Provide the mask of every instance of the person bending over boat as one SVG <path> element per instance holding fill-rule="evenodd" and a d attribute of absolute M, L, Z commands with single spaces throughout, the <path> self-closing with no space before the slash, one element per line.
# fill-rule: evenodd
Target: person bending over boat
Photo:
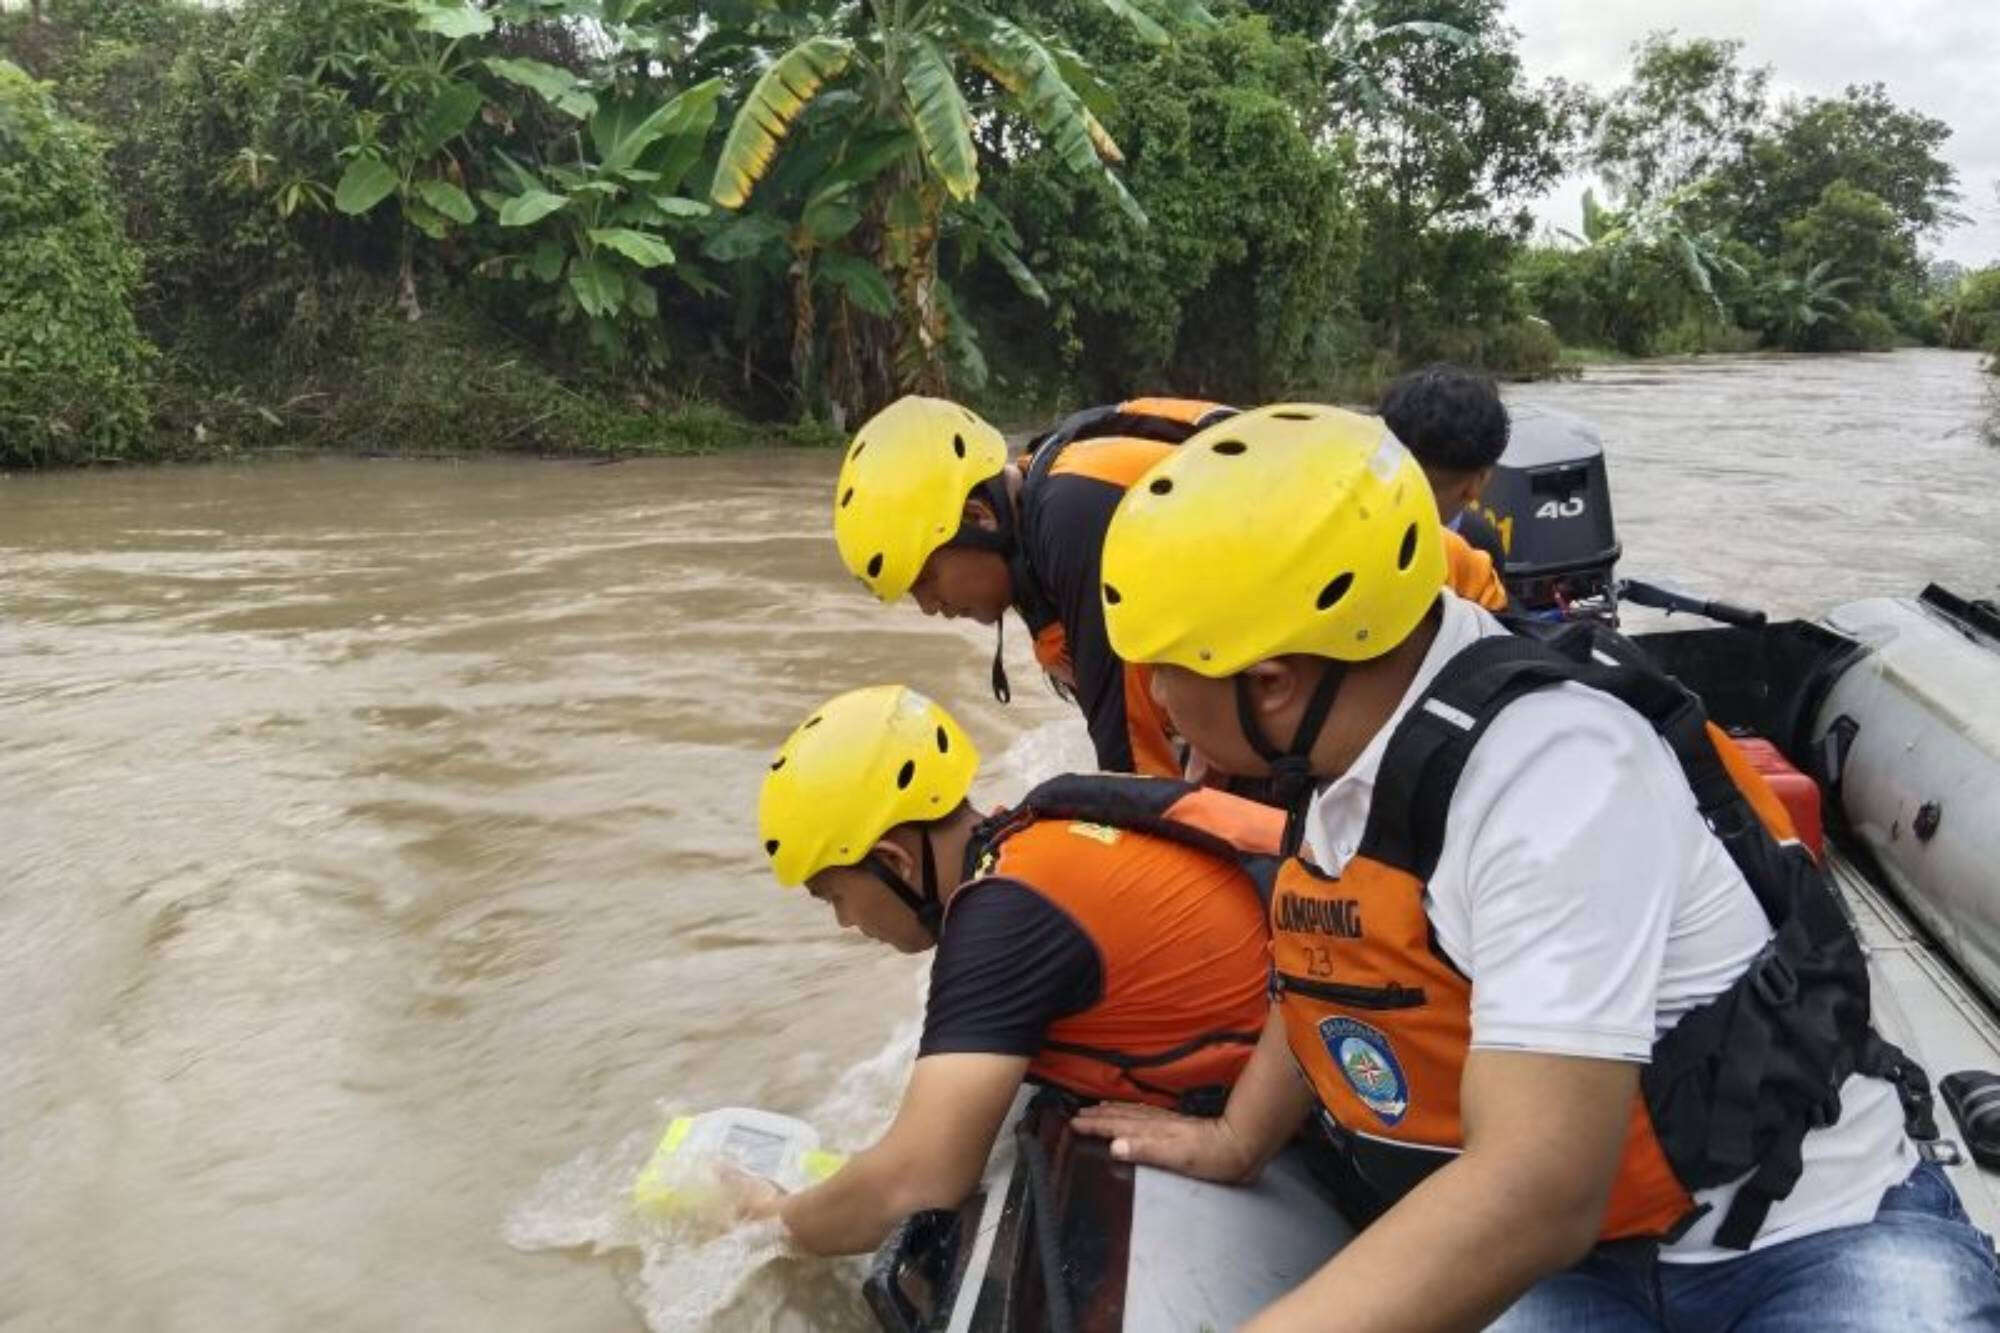
<path fill-rule="evenodd" d="M 1404 374 L 1391 382 L 1380 399 L 1378 414 L 1419 462 L 1432 489 L 1442 521 L 1474 549 L 1487 555 L 1496 568 L 1504 567 L 1507 552 L 1501 533 L 1481 512 L 1477 504 L 1510 440 L 1510 417 L 1492 378 L 1451 365 L 1436 364 Z"/>
<path fill-rule="evenodd" d="M 1900 1057 L 1870 1030 L 1866 963 L 1839 905 L 1788 831 L 1782 808 L 1681 687 L 1620 653 L 1631 646 L 1609 633 L 1544 642 L 1510 634 L 1484 612 L 1438 588 L 1443 553 L 1421 469 L 1379 422 L 1328 407 L 1250 412 L 1194 437 L 1132 489 L 1110 525 L 1102 564 L 1109 639 L 1126 659 L 1153 665 L 1156 697 L 1190 744 L 1225 772 L 1275 777 L 1292 809 L 1271 907 L 1274 1009 L 1222 1118 L 1200 1121 L 1155 1108 L 1102 1106 L 1079 1113 L 1077 1129 L 1111 1139 L 1113 1156 L 1223 1181 L 1250 1180 L 1316 1105 L 1387 1210 L 1327 1265 L 1254 1321 L 1254 1329 L 1499 1330 L 1959 1330 L 2000 1328 L 1996 1259 L 1937 1166 L 1918 1163 L 1889 1074 Z M 1201 561 L 1205 580 L 1161 576 Z"/>
<path fill-rule="evenodd" d="M 1108 647 L 1097 589 L 1102 535 L 1117 502 L 1131 482 L 1201 425 L 1233 415 L 1235 408 L 1197 400 L 1141 399 L 1078 413 L 1038 439 L 1022 457 L 1011 462 L 1002 434 L 969 410 L 946 400 L 909 396 L 891 404 L 860 428 L 835 485 L 834 531 L 843 564 L 885 604 L 910 595 L 924 613 L 1000 626 L 1011 607 L 1033 635 L 1037 660 L 1079 704 L 1101 769 L 1172 777 L 1182 773 L 1180 752 L 1150 697 L 1145 670 L 1130 668 Z M 1496 608 L 1505 605 L 1505 592 L 1491 566 L 1454 537 L 1454 587 Z M 993 688 L 1004 702 L 1008 692 L 996 643 Z"/>
<path fill-rule="evenodd" d="M 979 758 L 960 726 L 938 705 L 902 686 L 877 686 L 838 696 L 807 718 L 779 750 L 762 787 L 759 834 L 780 884 L 806 887 L 840 923 L 905 953 L 936 949 L 918 1057 L 896 1116 L 884 1136 L 822 1184 L 794 1195 L 754 1197 L 749 1213 L 780 1216 L 796 1244 L 818 1254 L 869 1250 L 912 1211 L 958 1206 L 978 1182 L 1005 1114 L 1025 1079 L 1085 1098 L 1124 1097 L 1165 1107 L 1219 1111 L 1265 1020 L 1267 944 L 1261 901 L 1248 875 L 1220 841 L 1207 851 L 1160 833 L 1194 810 L 1246 847 L 1275 852 L 1284 817 L 1277 810 L 1177 781 L 1078 776 L 1044 784 L 1013 809 L 983 818 L 967 801 Z"/>

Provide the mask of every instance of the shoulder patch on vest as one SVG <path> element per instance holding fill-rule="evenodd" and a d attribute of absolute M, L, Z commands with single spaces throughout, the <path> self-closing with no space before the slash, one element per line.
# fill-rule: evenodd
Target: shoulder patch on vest
<path fill-rule="evenodd" d="M 1378 1029 L 1349 1017 L 1330 1017 L 1319 1023 L 1319 1037 L 1357 1097 L 1387 1126 L 1394 1126 L 1404 1118 L 1409 1106 L 1408 1082 L 1387 1036 Z"/>
<path fill-rule="evenodd" d="M 1107 825 L 1082 821 L 1071 821 L 1066 828 L 1071 834 L 1089 839 L 1108 846 L 1113 845 L 1120 841 L 1121 833 L 1118 829 Z"/>

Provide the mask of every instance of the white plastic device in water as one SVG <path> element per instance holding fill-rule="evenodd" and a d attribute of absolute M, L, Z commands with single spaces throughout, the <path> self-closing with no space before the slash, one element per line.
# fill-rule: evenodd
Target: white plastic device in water
<path fill-rule="evenodd" d="M 770 1181 L 789 1192 L 808 1187 L 834 1173 L 845 1160 L 842 1155 L 821 1150 L 818 1132 L 804 1121 L 755 1108 L 729 1107 L 673 1119 L 633 1186 L 633 1202 L 642 1212 L 669 1213 L 697 1202 L 713 1190 L 712 1167 L 723 1163 Z"/>

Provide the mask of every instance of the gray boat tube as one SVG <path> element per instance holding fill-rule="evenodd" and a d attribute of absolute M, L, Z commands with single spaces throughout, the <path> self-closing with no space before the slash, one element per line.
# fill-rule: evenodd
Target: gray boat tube
<path fill-rule="evenodd" d="M 1872 852 L 1892 889 L 1993 1004 L 2000 1005 L 2000 619 L 1988 604 L 1967 603 L 1934 587 L 1918 598 L 1878 598 L 1844 605 L 1825 617 L 1824 624 L 1865 647 L 1832 682 L 1814 713 L 1815 753 L 1853 833 Z"/>

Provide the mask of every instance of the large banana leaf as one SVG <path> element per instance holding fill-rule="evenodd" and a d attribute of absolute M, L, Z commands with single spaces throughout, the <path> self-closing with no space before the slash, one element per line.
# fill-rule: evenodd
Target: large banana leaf
<path fill-rule="evenodd" d="M 590 229 L 588 235 L 595 244 L 618 252 L 643 269 L 673 264 L 675 258 L 673 250 L 665 242 L 650 234 L 626 228 Z"/>
<path fill-rule="evenodd" d="M 396 190 L 399 181 L 397 173 L 377 157 L 359 155 L 350 162 L 336 188 L 335 207 L 344 214 L 356 215 L 365 214 Z"/>
<path fill-rule="evenodd" d="M 414 191 L 429 208 L 441 215 L 461 224 L 470 224 L 478 218 L 476 206 L 460 187 L 449 181 L 438 179 L 425 179 L 414 182 Z"/>
<path fill-rule="evenodd" d="M 711 79 L 686 89 L 655 108 L 633 101 L 605 102 L 591 118 L 589 126 L 592 143 L 598 154 L 600 168 L 608 173 L 634 168 L 643 154 L 661 139 L 688 133 L 704 134 L 713 118 L 715 103 L 721 91 L 720 79 Z"/>
<path fill-rule="evenodd" d="M 1104 161 L 1122 162 L 1122 154 L 1061 73 L 1056 57 L 1032 34 L 1005 19 L 994 18 L 980 29 L 963 34 L 980 65 L 1016 98 L 1049 147 L 1072 170 L 1085 174 L 1103 172 L 1112 184 L 1122 207 L 1143 225 L 1145 215 L 1118 180 L 1104 169 Z"/>
<path fill-rule="evenodd" d="M 972 197 L 979 187 L 976 153 L 971 136 L 971 116 L 948 60 L 933 42 L 923 38 L 908 45 L 902 85 L 914 127 L 926 163 L 951 196 L 961 200 Z"/>
<path fill-rule="evenodd" d="M 412 122 L 412 147 L 417 160 L 427 158 L 468 127 L 484 103 L 484 96 L 474 84 L 454 80 L 443 84 L 425 111 Z"/>
<path fill-rule="evenodd" d="M 737 114 L 720 155 L 710 196 L 724 208 L 740 208 L 770 165 L 784 137 L 822 86 L 845 70 L 856 55 L 853 45 L 845 40 L 823 36 L 810 38 L 785 53 L 760 77 Z"/>

